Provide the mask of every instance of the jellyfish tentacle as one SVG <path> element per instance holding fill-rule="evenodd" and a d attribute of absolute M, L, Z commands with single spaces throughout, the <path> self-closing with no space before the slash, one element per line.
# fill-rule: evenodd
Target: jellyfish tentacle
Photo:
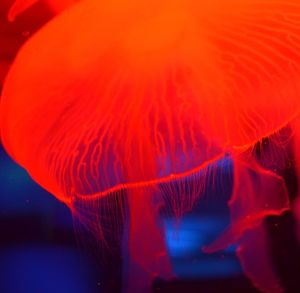
<path fill-rule="evenodd" d="M 154 278 L 159 276 L 165 279 L 173 277 L 173 275 L 170 261 L 166 251 L 166 245 L 163 233 L 163 226 L 159 216 L 160 210 L 162 206 L 162 198 L 159 189 L 155 187 L 151 187 L 133 188 L 128 190 L 128 197 L 130 212 L 130 224 L 129 241 L 128 239 L 130 257 L 129 266 L 129 277 L 136 279 L 134 280 L 128 280 L 128 292 L 144 292 L 151 288 L 151 283 Z M 140 275 L 140 279 L 136 278 Z"/>
<path fill-rule="evenodd" d="M 238 243 L 239 247 L 237 253 L 240 259 L 245 273 L 252 281 L 255 286 L 265 292 L 282 292 L 280 283 L 271 265 L 271 258 L 268 251 L 268 245 L 265 233 L 263 219 L 269 215 L 280 215 L 285 211 L 289 209 L 289 199 L 288 194 L 284 180 L 272 171 L 264 169 L 252 158 L 247 157 L 247 162 L 234 158 L 234 183 L 232 196 L 228 204 L 231 218 L 231 224 L 223 234 L 212 243 L 203 249 L 205 252 L 210 253 L 222 250 L 233 244 Z M 262 263 L 255 263 L 254 259 L 262 258 Z"/>
<path fill-rule="evenodd" d="M 231 223 L 228 229 L 216 240 L 203 250 L 207 252 L 213 252 L 224 249 L 228 246 L 239 241 L 245 231 L 254 227 L 259 226 L 265 217 L 269 215 L 281 215 L 282 213 L 290 208 L 288 192 L 283 178 L 271 171 L 263 169 L 259 164 L 253 160 L 249 166 L 249 161 L 246 163 L 238 159 L 234 159 L 234 182 L 232 196 L 228 203 L 230 211 Z"/>
<path fill-rule="evenodd" d="M 299 117 L 293 121 L 292 126 L 293 131 L 294 135 L 294 147 L 293 145 L 294 151 L 294 155 L 296 174 L 298 179 L 297 194 L 298 192 L 296 199 L 294 200 L 292 209 L 294 217 L 296 221 L 296 228 L 295 226 L 296 231 L 296 235 L 299 243 L 300 243 L 300 117 Z"/>
<path fill-rule="evenodd" d="M 14 21 L 17 16 L 21 14 L 30 7 L 34 4 L 41 0 L 15 0 L 8 13 L 8 17 L 7 15 L 9 21 Z"/>
<path fill-rule="evenodd" d="M 272 261 L 270 253 L 270 248 L 266 228 L 262 222 L 261 224 L 252 229 L 245 232 L 245 233 L 239 242 L 239 246 L 237 250 L 237 255 L 239 259 L 244 272 L 248 278 L 252 281 L 253 285 L 261 291 L 265 293 L 283 293 L 284 291 L 277 273 L 274 269 L 272 265 Z"/>
<path fill-rule="evenodd" d="M 58 13 L 75 2 L 80 1 L 78 0 L 15 0 L 13 4 L 9 10 L 8 15 L 7 17 L 9 21 L 13 22 L 15 19 L 17 17 L 24 12 L 33 5 L 40 1 L 45 1 L 48 6 L 54 13 Z"/>

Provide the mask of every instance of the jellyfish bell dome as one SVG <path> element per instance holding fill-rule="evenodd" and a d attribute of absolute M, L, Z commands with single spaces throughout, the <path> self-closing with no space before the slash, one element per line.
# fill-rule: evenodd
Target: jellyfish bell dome
<path fill-rule="evenodd" d="M 267 1 L 225 1 L 213 1 L 215 5 L 200 4 L 195 1 L 171 1 L 108 1 L 85 0 L 79 3 L 53 19 L 31 38 L 20 51 L 6 79 L 2 96 L 2 140 L 8 151 L 42 185 L 55 194 L 81 194 L 102 193 L 119 185 L 146 183 L 191 171 L 229 151 L 238 152 L 281 128 L 299 113 L 299 87 L 297 71 L 300 57 L 295 48 L 296 39 L 281 40 L 282 35 L 295 33 L 297 28 L 286 23 L 282 24 L 276 18 L 284 4 Z M 296 5 L 285 6 L 285 15 L 300 8 Z M 268 13 L 266 17 L 258 12 L 263 6 Z"/>

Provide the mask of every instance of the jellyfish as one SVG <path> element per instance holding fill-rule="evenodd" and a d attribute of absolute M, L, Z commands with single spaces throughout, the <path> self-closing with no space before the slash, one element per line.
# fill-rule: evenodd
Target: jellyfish
<path fill-rule="evenodd" d="M 165 246 L 163 226 L 160 219 L 161 209 L 171 209 L 179 219 L 202 197 L 209 178 L 216 176 L 214 164 L 228 155 L 233 162 L 234 173 L 232 194 L 228 204 L 231 222 L 223 233 L 203 250 L 208 253 L 222 250 L 232 244 L 237 244 L 237 254 L 245 273 L 256 287 L 263 292 L 284 292 L 280 280 L 272 266 L 264 220 L 269 215 L 280 215 L 291 207 L 285 182 L 278 169 L 287 163 L 288 148 L 292 143 L 298 168 L 300 89 L 300 37 L 299 32 L 300 0 L 241 0 L 214 0 L 207 2 L 192 0 L 113 0 L 109 1 L 83 0 L 73 5 L 55 17 L 30 38 L 20 50 L 6 78 L 1 98 L 0 117 L 2 143 L 10 156 L 28 171 L 32 178 L 69 207 L 74 215 L 102 242 L 106 241 L 107 227 L 101 224 L 108 218 L 114 223 L 116 215 L 106 209 L 110 198 L 119 209 L 118 214 L 128 218 L 129 271 L 139 275 L 129 274 L 128 292 L 145 292 L 151 288 L 151 280 L 157 276 L 173 278 L 172 269 Z M 266 139 L 277 148 L 265 148 Z M 119 229 L 112 225 L 110 233 L 115 235 Z M 127 208 L 123 208 L 123 194 L 127 197 Z M 258 156 L 257 151 L 267 149 Z M 185 178 L 194 178 L 192 183 Z"/>
<path fill-rule="evenodd" d="M 15 0 L 8 13 L 8 20 L 10 21 L 14 21 L 17 16 L 21 14 L 33 5 L 41 1 L 39 0 Z M 45 2 L 52 12 L 56 14 L 62 11 L 70 6 L 78 0 L 45 0 L 42 2 Z"/>

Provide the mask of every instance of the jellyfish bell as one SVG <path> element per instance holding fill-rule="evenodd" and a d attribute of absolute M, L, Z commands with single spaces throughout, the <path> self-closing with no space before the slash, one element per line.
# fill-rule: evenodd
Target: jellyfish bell
<path fill-rule="evenodd" d="M 295 119 L 299 112 L 299 85 L 298 70 L 300 63 L 297 14 L 300 14 L 300 1 L 292 0 L 288 2 L 263 0 L 247 1 L 212 1 L 208 4 L 191 1 L 123 1 L 119 0 L 107 1 L 85 0 L 62 12 L 28 40 L 17 56 L 6 79 L 1 99 L 1 135 L 4 146 L 10 155 L 29 172 L 33 179 L 68 205 L 74 213 L 88 222 L 101 218 L 94 210 L 97 201 L 124 190 L 128 193 L 130 225 L 129 240 L 133 259 L 139 266 L 153 274 L 169 275 L 170 265 L 166 256 L 163 236 L 157 222 L 160 207 L 170 203 L 181 210 L 189 209 L 205 188 L 205 177 L 214 175 L 205 170 L 228 153 L 234 161 L 234 187 L 230 203 L 232 224 L 206 251 L 222 249 L 234 242 L 241 241 L 244 253 L 239 253 L 245 272 L 262 291 L 279 290 L 280 286 L 268 262 L 266 242 L 262 241 L 256 248 L 257 255 L 264 255 L 266 260 L 263 268 L 269 274 L 266 280 L 262 280 L 250 260 L 249 243 L 253 244 L 256 235 L 263 235 L 261 223 L 264 216 L 283 213 L 289 206 L 285 183 L 279 175 L 259 164 L 248 150 L 265 137 L 275 133 Z M 187 187 L 184 178 L 194 175 L 195 186 Z M 81 213 L 82 206 L 88 207 L 88 215 Z M 175 189 L 180 190 L 180 195 L 174 200 Z M 101 235 L 101 222 L 96 230 Z M 160 188 L 160 184 L 165 184 L 164 193 Z M 206 175 L 198 177 L 200 171 Z M 143 246 L 147 253 L 141 251 Z"/>
<path fill-rule="evenodd" d="M 134 112 L 136 120 L 140 120 L 139 114 L 147 104 L 154 104 L 149 114 L 152 119 L 156 113 L 164 116 L 158 123 L 162 131 L 169 134 L 169 147 L 176 144 L 171 132 L 182 134 L 182 142 L 177 143 L 178 153 L 184 153 L 183 148 L 184 141 L 189 138 L 200 139 L 190 134 L 201 136 L 217 149 L 211 152 L 221 153 L 228 148 L 244 148 L 282 127 L 298 113 L 298 106 L 296 77 L 292 67 L 299 60 L 294 57 L 290 60 L 291 66 L 290 72 L 274 71 L 284 62 L 289 62 L 292 43 L 282 43 L 274 37 L 266 38 L 258 29 L 251 31 L 251 16 L 255 17 L 261 1 L 256 1 L 258 6 L 248 4 L 237 8 L 238 13 L 244 10 L 249 14 L 250 19 L 247 23 L 240 14 L 235 15 L 233 10 L 225 19 L 226 11 L 218 11 L 222 18 L 222 22 L 214 15 L 218 22 L 212 24 L 203 21 L 204 25 L 198 24 L 199 29 L 195 29 L 197 22 L 193 19 L 192 0 L 189 5 L 176 0 L 177 7 L 169 11 L 167 0 L 160 11 L 156 8 L 158 4 L 154 0 L 153 9 L 145 10 L 145 0 L 138 4 L 133 1 L 126 2 L 118 1 L 109 4 L 92 1 L 85 1 L 48 25 L 33 37 L 20 52 L 7 80 L 4 94 L 9 96 L 9 86 L 11 82 L 13 95 L 18 98 L 22 106 L 28 100 L 34 100 L 33 107 L 48 108 L 48 97 L 41 98 L 39 92 L 44 92 L 48 88 L 69 93 L 63 96 L 53 93 L 52 102 L 56 101 L 58 108 L 66 104 L 79 107 L 80 100 L 68 88 L 78 86 L 78 90 L 85 88 L 86 96 L 91 95 L 89 106 L 106 105 L 98 108 L 97 116 L 128 110 Z M 103 93 L 105 82 L 109 80 L 126 93 Z M 172 116 L 177 108 L 182 113 L 180 117 L 168 117 L 167 110 L 160 106 L 154 109 L 155 104 L 164 105 Z M 130 21 L 131 9 L 140 16 L 141 25 L 137 27 L 135 19 Z M 170 129 L 173 123 L 167 119 L 176 120 L 177 125 L 183 124 L 187 130 Z M 196 158 L 203 153 L 202 141 L 197 147 L 197 140 L 194 148 Z M 22 87 L 31 88 L 19 96 L 14 88 L 17 83 Z M 154 157 L 163 158 L 162 147 L 153 147 Z M 128 95 L 126 100 L 115 99 L 119 103 L 111 103 L 111 97 Z M 192 163 L 196 166 L 201 165 L 201 159 L 191 158 Z M 75 22 L 77 26 L 76 35 L 71 34 Z M 98 36 L 97 40 L 91 28 L 96 28 Z M 261 58 L 263 63 L 259 64 L 253 57 Z M 111 105 L 110 111 L 106 111 L 106 106 L 109 101 Z M 88 19 L 81 20 L 82 14 L 89 15 Z M 274 58 L 266 56 L 262 54 L 274 53 Z M 242 34 L 249 36 L 246 44 Z M 13 98 L 7 98 L 8 103 L 13 103 Z M 259 17 L 254 24 L 259 27 Z M 77 82 L 90 83 L 81 86 Z M 255 11 L 247 10 L 249 5 Z M 40 79 L 48 81 L 39 84 Z M 82 121 L 87 113 L 82 113 Z M 152 136 L 147 134 L 144 140 Z M 190 165 L 184 171 L 191 170 Z M 105 29 L 110 23 L 110 30 Z M 239 31 L 232 29 L 239 26 Z M 169 172 L 179 173 L 174 169 Z M 158 26 L 161 32 L 156 33 Z"/>

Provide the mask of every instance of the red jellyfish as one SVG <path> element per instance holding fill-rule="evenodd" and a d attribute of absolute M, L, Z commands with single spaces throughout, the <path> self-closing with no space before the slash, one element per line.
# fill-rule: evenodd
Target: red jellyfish
<path fill-rule="evenodd" d="M 227 155 L 232 158 L 234 165 L 234 178 L 232 195 L 228 204 L 231 214 L 231 223 L 224 233 L 204 250 L 210 252 L 221 250 L 234 243 L 238 244 L 237 253 L 246 274 L 257 288 L 264 292 L 283 292 L 280 281 L 272 267 L 263 219 L 269 215 L 279 215 L 289 208 L 288 194 L 284 180 L 274 167 L 284 162 L 286 136 L 281 132 L 291 126 L 296 133 L 300 106 L 300 0 L 213 0 L 208 2 L 192 0 L 113 0 L 109 1 L 85 0 L 74 5 L 57 16 L 27 41 L 17 56 L 6 79 L 1 99 L 1 137 L 7 152 L 41 185 L 70 207 L 75 216 L 104 241 L 105 229 L 101 222 L 109 216 L 113 223 L 115 214 L 106 212 L 106 200 L 113 198 L 116 205 L 122 205 L 121 194 L 126 193 L 129 207 L 121 213 L 130 221 L 128 241 L 130 254 L 129 267 L 145 271 L 145 275 L 129 277 L 129 292 L 144 292 L 149 289 L 154 276 L 171 277 L 172 273 L 165 246 L 163 230 L 158 216 L 162 207 L 172 208 L 178 216 L 190 209 L 203 193 L 208 177 L 216 176 L 212 164 Z M 280 147 L 280 152 L 270 150 L 259 159 L 254 154 L 255 148 L 267 137 Z M 193 183 L 187 183 L 186 177 L 194 177 Z M 295 144 L 299 148 L 298 137 Z"/>
<path fill-rule="evenodd" d="M 8 20 L 13 21 L 16 17 L 27 9 L 34 4 L 40 2 L 45 2 L 52 12 L 53 11 L 54 13 L 58 13 L 62 11 L 78 1 L 79 0 L 15 0 L 13 4 L 8 13 Z"/>

